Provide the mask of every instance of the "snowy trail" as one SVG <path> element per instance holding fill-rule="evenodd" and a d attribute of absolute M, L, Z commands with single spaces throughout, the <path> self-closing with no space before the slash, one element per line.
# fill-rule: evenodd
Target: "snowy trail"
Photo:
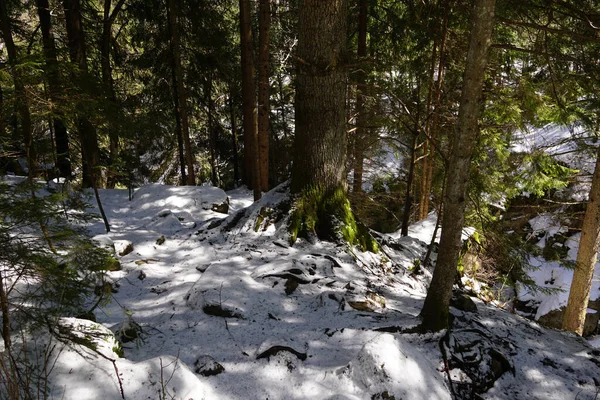
<path fill-rule="evenodd" d="M 311 244 L 300 240 L 290 248 L 281 221 L 256 227 L 256 216 L 282 199 L 283 194 L 271 191 L 257 204 L 252 205 L 248 192 L 236 191 L 230 201 L 230 214 L 218 227 L 207 228 L 226 215 L 210 211 L 211 202 L 221 202 L 225 194 L 214 188 L 189 188 L 178 192 L 169 187 L 153 185 L 139 189 L 133 202 L 128 201 L 126 191 L 101 191 L 101 195 L 113 229 L 109 236 L 116 240 L 128 240 L 134 244 L 133 252 L 120 258 L 122 270 L 108 274 L 119 286 L 113 302 L 96 313 L 99 322 L 116 333 L 134 323 L 142 327 L 141 339 L 124 343 L 124 358 L 117 361 L 127 399 L 161 398 L 164 385 L 170 398 L 221 399 L 366 399 L 394 396 L 405 399 L 451 399 L 439 345 L 441 334 L 420 335 L 377 332 L 377 328 L 414 326 L 424 298 L 428 271 L 414 278 L 408 271 L 427 248 L 423 242 L 411 237 L 394 240 L 383 249 L 392 260 L 323 242 Z M 457 321 L 448 349 L 457 343 L 485 343 L 481 355 L 493 348 L 509 359 L 516 375 L 506 371 L 482 398 L 505 399 L 553 399 L 592 398 L 596 393 L 594 379 L 600 380 L 600 374 L 592 359 L 599 358 L 584 341 L 559 332 L 552 332 L 522 318 L 478 303 L 479 313 L 473 314 L 453 309 Z M 113 367 L 107 361 L 91 355 L 87 363 L 69 349 L 62 353 L 51 378 L 55 385 L 54 397 L 69 399 L 120 399 Z M 412 232 L 421 239 L 432 236 L 432 223 L 411 227 Z M 199 374 L 217 363 L 225 369 L 222 373 L 207 377 Z M 101 221 L 88 226 L 92 235 L 103 233 Z M 494 360 L 487 357 L 481 368 L 492 368 Z M 452 369 L 456 379 L 469 379 Z M 236 212 L 245 214 L 235 225 Z M 484 336 L 470 332 L 476 327 Z M 228 317 L 210 314 L 226 312 Z M 230 223 L 230 232 L 222 228 Z"/>

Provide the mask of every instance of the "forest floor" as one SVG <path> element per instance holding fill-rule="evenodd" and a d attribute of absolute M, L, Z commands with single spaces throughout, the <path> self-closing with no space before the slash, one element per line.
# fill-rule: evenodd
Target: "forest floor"
<path fill-rule="evenodd" d="M 138 188 L 130 202 L 126 190 L 101 190 L 101 197 L 112 228 L 109 236 L 120 253 L 131 242 L 134 251 L 119 257 L 123 269 L 107 274 L 115 289 L 113 300 L 95 313 L 101 327 L 77 319 L 68 322 L 79 330 L 108 328 L 123 341 L 123 358 L 118 358 L 110 339 L 98 340 L 98 354 L 79 345 L 63 346 L 54 355 L 48 380 L 53 399 L 370 399 L 596 399 L 600 392 L 600 352 L 575 335 L 544 328 L 536 323 L 476 299 L 456 298 L 452 330 L 436 334 L 402 333 L 417 324 L 431 271 L 415 267 L 414 260 L 422 258 L 433 231 L 433 217 L 410 228 L 410 237 L 383 236 L 382 251 L 377 255 L 327 242 L 310 243 L 301 239 L 290 247 L 284 218 L 275 211 L 287 195 L 282 187 L 274 189 L 253 205 L 249 191 L 239 190 L 227 193 L 213 187 L 173 187 L 154 184 Z M 229 215 L 211 211 L 212 205 L 221 203 L 229 196 Z M 100 220 L 87 226 L 91 235 L 104 233 Z"/>

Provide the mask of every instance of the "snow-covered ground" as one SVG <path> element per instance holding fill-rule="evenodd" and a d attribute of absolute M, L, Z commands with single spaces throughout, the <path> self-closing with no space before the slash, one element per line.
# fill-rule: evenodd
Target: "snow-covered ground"
<path fill-rule="evenodd" d="M 599 393 L 595 382 L 600 382 L 600 355 L 583 340 L 567 333 L 544 329 L 532 322 L 475 300 L 479 311 L 473 313 L 451 308 L 456 320 L 452 332 L 426 335 L 399 332 L 417 324 L 430 272 L 413 273 L 414 262 L 426 251 L 425 239 L 431 238 L 435 217 L 409 230 L 414 237 L 400 238 L 388 237 L 378 256 L 326 242 L 288 244 L 285 223 L 271 209 L 286 196 L 280 187 L 253 205 L 248 191 L 238 190 L 230 194 L 229 216 L 211 210 L 212 204 L 222 202 L 227 194 L 213 187 L 175 187 L 151 185 L 138 189 L 130 203 L 127 191 L 101 190 L 101 197 L 113 230 L 108 235 L 121 250 L 131 241 L 134 251 L 121 257 L 122 270 L 108 273 L 117 290 L 111 303 L 95 312 L 99 323 L 119 336 L 135 327 L 141 328 L 141 337 L 123 344 L 123 358 L 118 358 L 111 340 L 106 339 L 97 347 L 104 357 L 77 345 L 63 348 L 49 377 L 53 398 L 70 399 L 354 399 L 451 399 L 453 391 L 463 398 L 470 398 L 475 380 L 480 398 L 499 399 L 592 399 Z M 104 234 L 101 221 L 88 226 L 91 235 Z"/>

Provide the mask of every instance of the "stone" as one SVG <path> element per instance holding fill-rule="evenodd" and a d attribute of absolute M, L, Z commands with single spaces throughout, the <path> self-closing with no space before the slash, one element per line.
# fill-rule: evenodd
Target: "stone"
<path fill-rule="evenodd" d="M 226 200 L 219 204 L 214 204 L 211 206 L 211 210 L 219 213 L 228 214 L 229 208 L 229 198 L 226 199 Z"/>
<path fill-rule="evenodd" d="M 206 377 L 218 375 L 225 371 L 225 368 L 212 357 L 208 355 L 203 355 L 198 357 L 198 358 L 194 363 L 196 373 Z"/>
<path fill-rule="evenodd" d="M 558 329 L 562 329 L 562 323 L 565 310 L 565 306 L 557 310 L 553 310 L 546 314 L 540 317 L 537 322 L 546 327 Z M 598 324 L 600 321 L 600 313 L 593 310 L 588 310 L 585 321 L 583 332 L 583 336 L 586 337 L 591 336 L 597 330 Z"/>
<path fill-rule="evenodd" d="M 117 254 L 121 257 L 125 256 L 133 252 L 134 248 L 134 247 L 133 243 L 127 240 L 115 240 L 114 243 L 114 247 Z"/>
<path fill-rule="evenodd" d="M 451 306 L 459 310 L 472 313 L 476 313 L 478 311 L 477 306 L 471 297 L 463 293 L 453 294 L 450 303 Z"/>

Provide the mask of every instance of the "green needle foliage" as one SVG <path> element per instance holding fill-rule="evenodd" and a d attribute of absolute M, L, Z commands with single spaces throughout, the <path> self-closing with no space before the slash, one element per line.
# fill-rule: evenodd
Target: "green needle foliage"
<path fill-rule="evenodd" d="M 43 193 L 40 187 L 32 187 L 27 181 L 9 182 L 0 180 L 0 276 L 3 294 L 0 298 L 3 313 L 8 311 L 9 322 L 3 324 L 2 331 L 5 343 L 13 330 L 31 332 L 43 326 L 51 326 L 60 317 L 84 315 L 89 304 L 94 301 L 94 286 L 111 263 L 108 252 L 95 246 L 82 232 L 73 228 L 75 213 L 67 213 L 63 207 L 64 195 L 60 193 Z"/>

